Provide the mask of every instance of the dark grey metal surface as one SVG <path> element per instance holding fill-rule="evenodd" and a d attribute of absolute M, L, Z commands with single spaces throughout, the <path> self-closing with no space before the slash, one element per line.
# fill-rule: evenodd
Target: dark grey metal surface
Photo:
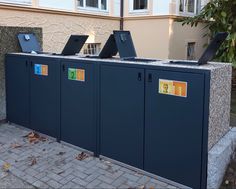
<path fill-rule="evenodd" d="M 19 42 L 22 52 L 27 53 L 29 53 L 33 51 L 38 52 L 42 51 L 42 48 L 41 48 L 36 36 L 34 33 L 21 33 L 17 35 Z"/>
<path fill-rule="evenodd" d="M 95 115 L 96 111 L 95 106 L 95 94 L 96 94 L 94 82 L 95 74 L 94 69 L 94 65 L 87 62 L 76 60 L 78 61 L 62 61 L 61 64 L 61 140 L 88 150 L 95 152 L 96 148 L 96 124 Z M 71 80 L 68 79 L 68 69 L 70 68 L 81 69 L 85 70 L 85 81 L 81 81 Z"/>
<path fill-rule="evenodd" d="M 121 59 L 122 58 L 133 58 L 137 56 L 133 42 L 131 34 L 129 31 L 114 31 L 114 36 L 118 50 Z"/>
<path fill-rule="evenodd" d="M 145 129 L 145 153 L 144 168 L 145 170 L 166 178 L 194 188 L 201 188 L 202 160 L 203 125 L 204 91 L 204 74 L 185 73 L 169 71 L 148 70 L 146 73 L 147 77 L 146 88 Z M 164 79 L 182 81 L 188 82 L 187 98 L 167 95 L 159 94 L 158 90 L 159 84 L 159 79 Z"/>
<path fill-rule="evenodd" d="M 60 65 L 58 59 L 47 58 L 31 57 L 31 64 L 30 93 L 31 94 L 30 101 L 30 121 L 32 129 L 34 129 L 50 136 L 54 137 L 59 138 L 60 128 Z M 48 65 L 48 76 L 35 75 L 34 70 L 34 64 L 39 64 Z"/>
<path fill-rule="evenodd" d="M 29 122 L 29 110 L 30 112 L 29 105 L 30 94 L 29 91 L 29 62 L 27 58 L 28 57 L 6 57 L 6 66 L 5 64 L 6 72 L 6 89 L 7 111 L 7 120 L 10 122 L 24 126 L 29 128 L 30 127 Z"/>
<path fill-rule="evenodd" d="M 142 69 L 113 66 L 105 66 L 101 65 L 101 102 L 100 116 L 101 138 L 100 145 L 101 155 L 102 155 L 139 168 L 143 168 L 143 152 L 144 120 L 144 70 Z"/>

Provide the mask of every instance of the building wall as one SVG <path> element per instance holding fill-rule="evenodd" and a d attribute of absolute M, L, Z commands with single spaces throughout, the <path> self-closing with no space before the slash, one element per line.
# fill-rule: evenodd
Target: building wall
<path fill-rule="evenodd" d="M 207 34 L 207 29 L 204 29 L 205 25 L 206 24 L 200 24 L 196 27 L 186 26 L 182 26 L 182 23 L 176 22 L 173 19 L 170 24 L 171 25 L 170 29 L 169 46 L 169 50 L 168 48 L 169 54 L 169 59 L 186 59 L 187 57 L 187 46 L 188 42 L 195 42 L 195 59 L 199 59 L 203 52 L 205 48 L 204 49 L 204 44 L 208 43 L 208 38 L 203 36 L 206 32 Z"/>
<path fill-rule="evenodd" d="M 169 45 L 169 28 L 170 26 L 169 19 L 163 18 L 149 18 L 151 17 L 145 18 L 135 18 L 125 19 L 124 28 L 126 30 L 130 30 L 132 34 L 132 36 L 137 53 L 138 57 L 145 57 L 154 58 L 167 59 L 168 57 L 169 51 L 168 53 Z"/>
<path fill-rule="evenodd" d="M 119 29 L 119 18 L 96 16 L 97 17 L 88 16 L 81 14 L 77 14 L 58 12 L 48 12 L 37 10 L 32 11 L 27 9 L 17 8 L 15 10 L 0 6 L 0 25 L 5 26 L 13 26 L 36 27 L 41 27 L 43 30 L 43 47 L 44 51 L 57 52 L 61 52 L 66 42 L 71 34 L 86 34 L 90 35 L 89 42 L 96 42 L 104 44 L 110 34 L 115 28 L 115 30 Z"/>
<path fill-rule="evenodd" d="M 124 28 L 131 31 L 135 46 L 138 56 L 143 57 L 147 57 L 161 59 L 187 59 L 187 42 L 196 42 L 196 49 L 195 54 L 196 60 L 200 57 L 204 49 L 203 45 L 207 42 L 207 38 L 202 37 L 206 30 L 203 30 L 204 25 L 202 24 L 196 27 L 185 26 L 183 27 L 181 23 L 175 22 L 175 17 L 165 16 L 152 16 L 154 17 L 147 16 L 149 17 L 130 18 L 126 18 Z"/>

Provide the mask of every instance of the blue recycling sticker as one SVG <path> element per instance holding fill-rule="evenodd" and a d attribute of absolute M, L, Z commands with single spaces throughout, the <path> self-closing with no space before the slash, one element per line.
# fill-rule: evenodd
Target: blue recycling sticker
<path fill-rule="evenodd" d="M 35 64 L 34 67 L 34 73 L 37 75 L 42 75 L 42 66 L 39 64 Z"/>

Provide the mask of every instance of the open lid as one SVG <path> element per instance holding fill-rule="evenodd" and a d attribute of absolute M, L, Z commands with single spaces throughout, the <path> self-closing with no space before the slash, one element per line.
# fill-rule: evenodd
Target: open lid
<path fill-rule="evenodd" d="M 88 39 L 88 35 L 71 35 L 64 48 L 61 54 L 64 55 L 75 55 L 75 54 L 80 52 L 80 51 L 84 45 L 87 39 Z"/>
<path fill-rule="evenodd" d="M 42 50 L 38 41 L 34 33 L 21 33 L 17 35 L 18 39 L 21 49 L 22 52 L 27 53 L 31 53 L 32 51 L 39 52 Z"/>
<path fill-rule="evenodd" d="M 228 33 L 226 32 L 221 32 L 217 33 L 201 57 L 198 62 L 198 65 L 202 65 L 207 63 L 209 61 L 213 59 L 216 53 L 220 47 L 223 42 L 224 42 L 228 35 Z"/>
<path fill-rule="evenodd" d="M 32 51 L 39 52 L 42 50 L 38 41 L 34 33 L 19 33 L 17 36 L 21 49 L 22 52 L 27 53 L 31 53 Z"/>
<path fill-rule="evenodd" d="M 118 52 L 118 51 L 115 39 L 113 34 L 111 34 L 105 44 L 99 55 L 99 58 L 112 58 L 112 56 L 115 56 Z"/>
<path fill-rule="evenodd" d="M 132 39 L 131 33 L 128 31 L 114 31 L 113 30 L 114 36 L 118 50 L 121 59 L 122 58 L 133 58 L 137 56 L 136 53 Z"/>

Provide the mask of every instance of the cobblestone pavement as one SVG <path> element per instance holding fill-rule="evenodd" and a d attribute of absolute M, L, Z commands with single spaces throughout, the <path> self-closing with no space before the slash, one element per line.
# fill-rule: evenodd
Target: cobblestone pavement
<path fill-rule="evenodd" d="M 8 188 L 15 189 L 20 189 L 18 188 L 27 189 L 35 189 L 35 187 L 19 178 L 10 173 L 1 172 L 0 170 L 1 174 L 0 172 L 0 188 L 3 189 L 10 189 Z"/>
<path fill-rule="evenodd" d="M 5 184 L 0 184 L 0 188 L 7 187 L 10 181 L 11 188 L 33 188 L 33 186 L 37 188 L 145 188 L 177 188 L 168 184 L 123 167 L 117 165 L 91 156 L 81 161 L 75 158 L 82 152 L 78 150 L 59 143 L 51 139 L 33 144 L 29 142 L 28 138 L 24 137 L 31 131 L 14 125 L 2 124 L 0 127 L 0 165 L 1 170 L 0 183 L 7 183 Z M 5 172 L 4 165 L 8 165 L 9 171 L 8 173 Z M 10 174 L 7 176 L 3 174 Z"/>

